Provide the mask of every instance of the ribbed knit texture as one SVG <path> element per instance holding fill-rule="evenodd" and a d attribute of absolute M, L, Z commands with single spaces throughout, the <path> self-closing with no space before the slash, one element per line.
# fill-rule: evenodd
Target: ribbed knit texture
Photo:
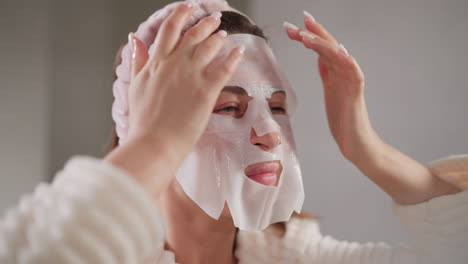
<path fill-rule="evenodd" d="M 160 217 L 151 198 L 129 177 L 121 170 L 94 158 L 86 157 L 76 157 L 67 163 L 63 171 L 59 172 L 52 185 L 40 184 L 32 195 L 24 196 L 17 207 L 9 210 L 0 223 L 0 263 L 32 263 L 36 264 L 81 263 L 145 263 L 147 257 L 156 260 L 162 255 L 164 231 Z"/>
<path fill-rule="evenodd" d="M 174 254 L 163 249 L 165 239 L 162 220 L 152 198 L 123 171 L 101 160 L 89 157 L 80 156 L 71 159 L 57 176 L 52 185 L 40 184 L 33 194 L 24 196 L 16 207 L 9 210 L 0 222 L 0 263 L 49 263 L 71 263 L 174 264 Z M 455 264 L 468 263 L 468 190 L 460 193 L 435 198 L 416 205 L 403 206 L 393 202 L 392 209 L 415 240 L 412 244 L 391 246 L 384 242 L 372 243 L 359 243 L 336 239 L 321 235 L 318 222 L 308 219 L 293 218 L 287 223 L 286 232 L 282 237 L 271 232 L 239 231 L 236 255 L 241 263 L 264 263 L 371 264 L 431 264 L 440 263 Z M 427 164 L 440 173 L 455 175 L 467 175 L 462 168 L 468 168 L 468 155 L 458 155 Z"/>

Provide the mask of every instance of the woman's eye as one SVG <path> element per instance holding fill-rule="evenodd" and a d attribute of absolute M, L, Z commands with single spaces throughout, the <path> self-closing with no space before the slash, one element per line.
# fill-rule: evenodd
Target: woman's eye
<path fill-rule="evenodd" d="M 272 113 L 275 114 L 286 114 L 286 110 L 282 107 L 272 107 L 270 108 Z"/>
<path fill-rule="evenodd" d="M 220 106 L 214 110 L 213 109 L 213 113 L 222 115 L 229 116 L 237 118 L 241 118 L 244 114 L 246 110 L 247 107 L 241 103 L 228 103 L 230 104 L 225 104 Z"/>
<path fill-rule="evenodd" d="M 215 110 L 214 113 L 222 113 L 220 112 L 230 113 L 234 112 L 239 111 L 239 108 L 232 106 L 229 106 L 225 107 L 218 109 Z"/>

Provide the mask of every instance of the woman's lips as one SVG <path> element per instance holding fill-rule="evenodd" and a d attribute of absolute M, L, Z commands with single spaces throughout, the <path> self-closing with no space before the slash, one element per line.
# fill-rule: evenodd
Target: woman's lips
<path fill-rule="evenodd" d="M 264 162 L 258 163 L 248 166 L 245 170 L 245 172 L 246 176 L 255 181 L 262 184 L 267 185 L 274 185 L 277 181 L 277 172 L 280 167 L 279 161 L 273 161 L 271 162 Z"/>

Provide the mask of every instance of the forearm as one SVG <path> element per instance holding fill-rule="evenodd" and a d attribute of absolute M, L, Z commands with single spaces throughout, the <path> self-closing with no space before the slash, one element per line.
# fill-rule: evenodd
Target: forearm
<path fill-rule="evenodd" d="M 171 150 L 171 146 L 168 146 L 165 142 L 152 139 L 147 141 L 143 138 L 138 138 L 127 143 L 115 149 L 104 158 L 104 160 L 125 171 L 155 198 L 167 187 L 175 174 L 177 167 L 179 156 Z"/>
<path fill-rule="evenodd" d="M 359 153 L 348 159 L 363 173 L 383 190 L 392 197 L 395 202 L 404 205 L 414 204 L 429 200 L 435 197 L 456 193 L 462 191 L 451 184 L 444 181 L 434 174 L 425 166 L 382 141 L 381 139 L 376 136 L 371 140 L 369 144 L 362 143 L 354 148 L 360 149 Z"/>

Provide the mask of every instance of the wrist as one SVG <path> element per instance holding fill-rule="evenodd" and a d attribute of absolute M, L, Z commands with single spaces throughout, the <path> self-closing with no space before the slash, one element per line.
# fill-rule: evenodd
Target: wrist
<path fill-rule="evenodd" d="M 354 163 L 364 161 L 383 150 L 385 144 L 374 129 L 371 124 L 366 106 L 364 102 L 364 98 L 361 96 L 359 101 L 350 111 L 349 109 L 351 123 L 347 138 L 347 140 L 341 149 L 342 153 L 345 157 L 345 158 Z"/>
<path fill-rule="evenodd" d="M 159 140 L 155 137 L 145 137 L 141 136 L 129 138 L 123 145 L 119 146 L 106 156 L 105 160 L 125 171 L 147 191 L 154 197 L 157 197 L 168 185 L 172 179 L 177 169 L 178 165 L 176 155 L 171 149 L 163 140 Z"/>
<path fill-rule="evenodd" d="M 386 150 L 386 143 L 382 140 L 371 126 L 369 126 L 360 133 L 350 145 L 348 151 L 344 154 L 345 158 L 351 162 L 358 167 L 366 163 L 368 163 L 380 156 L 383 155 Z"/>

